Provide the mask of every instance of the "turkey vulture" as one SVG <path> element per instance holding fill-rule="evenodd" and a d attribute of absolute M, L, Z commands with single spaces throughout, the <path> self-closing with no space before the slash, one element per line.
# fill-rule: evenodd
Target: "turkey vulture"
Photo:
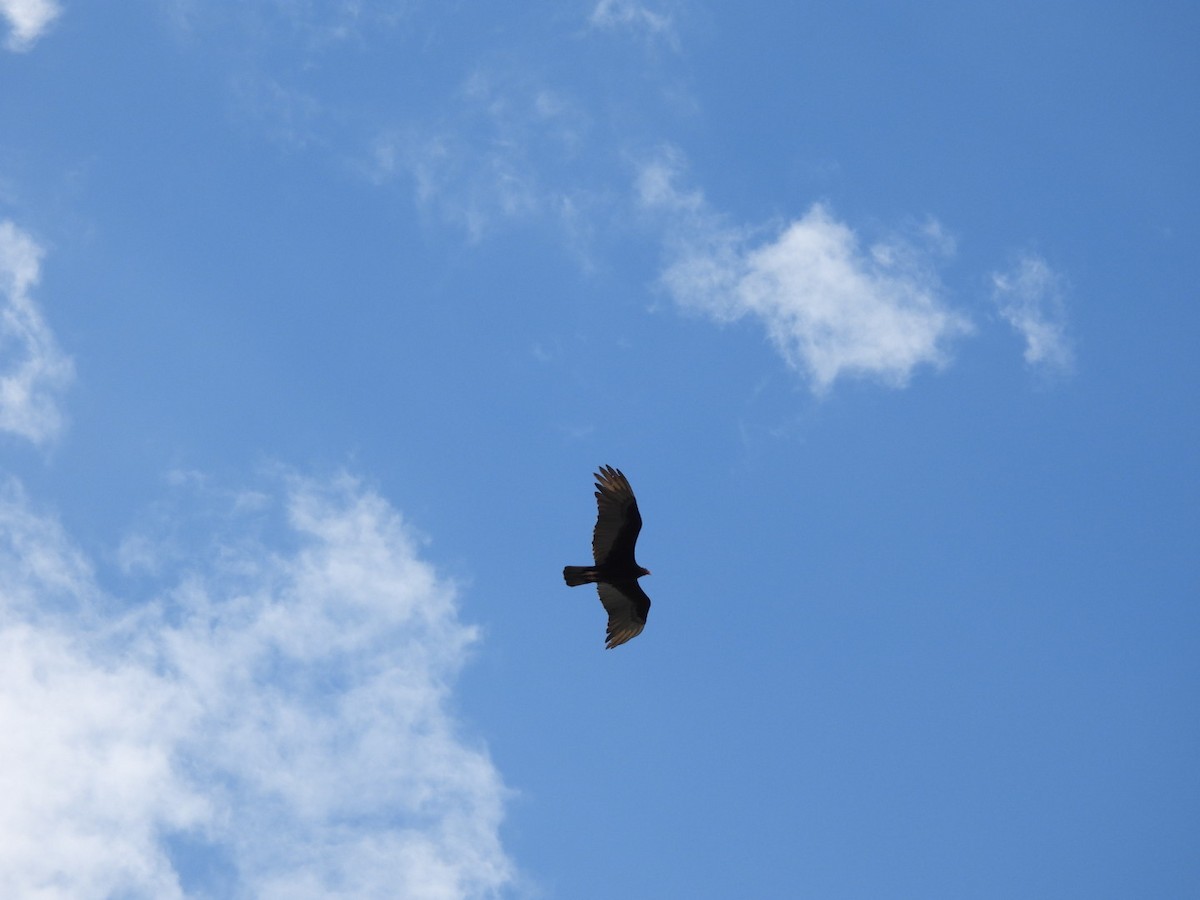
<path fill-rule="evenodd" d="M 638 565 L 635 559 L 635 545 L 642 523 L 635 496 L 622 471 L 603 465 L 595 475 L 598 516 L 593 535 L 594 566 L 566 566 L 563 573 L 566 584 L 571 587 L 587 583 L 596 583 L 601 601 L 608 613 L 606 648 L 611 649 L 637 636 L 644 628 L 651 602 L 638 583 L 638 577 L 651 574 L 649 570 Z"/>

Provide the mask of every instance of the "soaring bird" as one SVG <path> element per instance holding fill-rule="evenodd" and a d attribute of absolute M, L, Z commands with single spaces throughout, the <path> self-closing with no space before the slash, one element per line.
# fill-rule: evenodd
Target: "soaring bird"
<path fill-rule="evenodd" d="M 608 614 L 605 649 L 611 649 L 637 636 L 644 628 L 651 602 L 637 582 L 640 577 L 651 574 L 649 570 L 640 566 L 635 559 L 635 544 L 642 526 L 642 521 L 634 493 L 622 471 L 603 465 L 595 475 L 598 512 L 592 543 L 594 566 L 566 566 L 563 573 L 566 584 L 571 587 L 596 582 L 600 599 Z"/>

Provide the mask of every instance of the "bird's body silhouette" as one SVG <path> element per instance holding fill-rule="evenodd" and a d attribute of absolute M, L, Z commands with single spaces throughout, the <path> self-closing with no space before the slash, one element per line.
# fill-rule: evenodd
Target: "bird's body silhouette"
<path fill-rule="evenodd" d="M 644 628 L 651 602 L 638 583 L 638 578 L 651 573 L 635 561 L 635 546 L 642 524 L 635 496 L 622 471 L 603 465 L 595 475 L 598 513 L 592 541 L 594 562 L 593 566 L 565 566 L 563 574 L 567 586 L 596 583 L 602 604 L 608 613 L 606 648 L 611 649 L 637 636 Z"/>

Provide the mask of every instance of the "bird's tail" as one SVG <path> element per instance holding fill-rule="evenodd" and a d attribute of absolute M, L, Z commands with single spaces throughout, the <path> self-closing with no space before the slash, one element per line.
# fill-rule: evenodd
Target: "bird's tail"
<path fill-rule="evenodd" d="M 596 581 L 595 572 L 593 567 L 579 566 L 565 566 L 563 572 L 564 580 L 568 586 L 576 586 Z"/>

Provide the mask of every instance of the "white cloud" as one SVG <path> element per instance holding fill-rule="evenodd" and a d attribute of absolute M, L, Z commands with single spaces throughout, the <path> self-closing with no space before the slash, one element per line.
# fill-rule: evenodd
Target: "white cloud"
<path fill-rule="evenodd" d="M 326 484 L 294 479 L 280 495 L 227 496 L 211 547 L 171 566 L 182 573 L 153 600 L 120 607 L 97 586 L 90 567 L 52 518 L 33 511 L 17 486 L 0 489 L 0 795 L 0 895 L 83 898 L 116 896 L 345 897 L 489 897 L 513 879 L 513 867 L 498 839 L 506 790 L 484 750 L 464 740 L 447 708 L 451 684 L 476 634 L 458 618 L 454 589 L 420 558 L 411 530 L 384 500 L 346 477 Z"/>
<path fill-rule="evenodd" d="M 966 317 L 946 306 L 935 270 L 936 261 L 953 247 L 936 222 L 924 228 L 921 246 L 897 237 L 863 248 L 858 235 L 821 204 L 764 238 L 726 225 L 708 206 L 702 192 L 677 188 L 679 161 L 668 153 L 641 168 L 636 189 L 642 205 L 667 217 L 669 261 L 661 280 L 680 307 L 726 322 L 753 315 L 765 327 L 773 345 L 791 366 L 806 373 L 815 391 L 826 391 L 840 376 L 869 376 L 896 386 L 904 385 L 919 365 L 941 366 L 948 360 L 948 343 L 972 329 Z"/>
<path fill-rule="evenodd" d="M 0 15 L 8 20 L 10 32 L 5 44 L 9 50 L 20 52 L 29 49 L 60 13 L 61 9 L 55 0 L 0 0 Z"/>
<path fill-rule="evenodd" d="M 64 419 L 57 402 L 57 395 L 73 378 L 73 363 L 61 351 L 28 291 L 38 282 L 42 249 L 26 234 L 8 220 L 0 222 L 0 431 L 9 431 L 41 444 L 55 437 L 62 430 Z"/>
<path fill-rule="evenodd" d="M 423 211 L 464 229 L 474 243 L 501 224 L 551 219 L 568 231 L 576 226 L 580 206 L 586 203 L 586 191 L 581 188 L 578 158 L 587 151 L 588 118 L 568 96 L 515 74 L 480 69 L 465 80 L 439 121 L 422 126 L 414 124 L 380 133 L 371 144 L 366 172 L 379 185 L 399 176 L 412 177 L 417 205 Z"/>
<path fill-rule="evenodd" d="M 634 0 L 599 0 L 590 15 L 589 22 L 595 28 L 622 28 L 641 31 L 651 36 L 664 38 L 674 44 L 673 21 L 669 14 L 654 11 L 647 6 Z"/>
<path fill-rule="evenodd" d="M 202 0 L 160 0 L 159 5 L 174 26 L 184 33 L 220 28 L 236 40 L 277 43 L 311 53 L 334 49 L 347 44 L 360 44 L 374 34 L 390 30 L 409 18 L 414 8 L 412 0 L 340 0 L 336 2 L 315 3 L 310 0 L 243 0 L 235 5 L 206 3 Z"/>
<path fill-rule="evenodd" d="M 372 149 L 377 179 L 383 181 L 398 169 L 406 170 L 412 178 L 418 207 L 449 223 L 463 228 L 472 242 L 478 242 L 499 222 L 528 219 L 546 208 L 551 198 L 539 183 L 521 145 L 514 141 L 500 139 L 476 145 L 451 129 L 422 133 L 410 128 L 403 136 L 390 135 L 379 138 Z"/>
<path fill-rule="evenodd" d="M 1062 278 L 1040 257 L 1028 255 L 1020 259 L 1007 273 L 992 273 L 993 297 L 1003 318 L 1025 339 L 1024 358 L 1029 365 L 1047 370 L 1069 370 L 1073 363 L 1073 350 L 1067 333 Z"/>

